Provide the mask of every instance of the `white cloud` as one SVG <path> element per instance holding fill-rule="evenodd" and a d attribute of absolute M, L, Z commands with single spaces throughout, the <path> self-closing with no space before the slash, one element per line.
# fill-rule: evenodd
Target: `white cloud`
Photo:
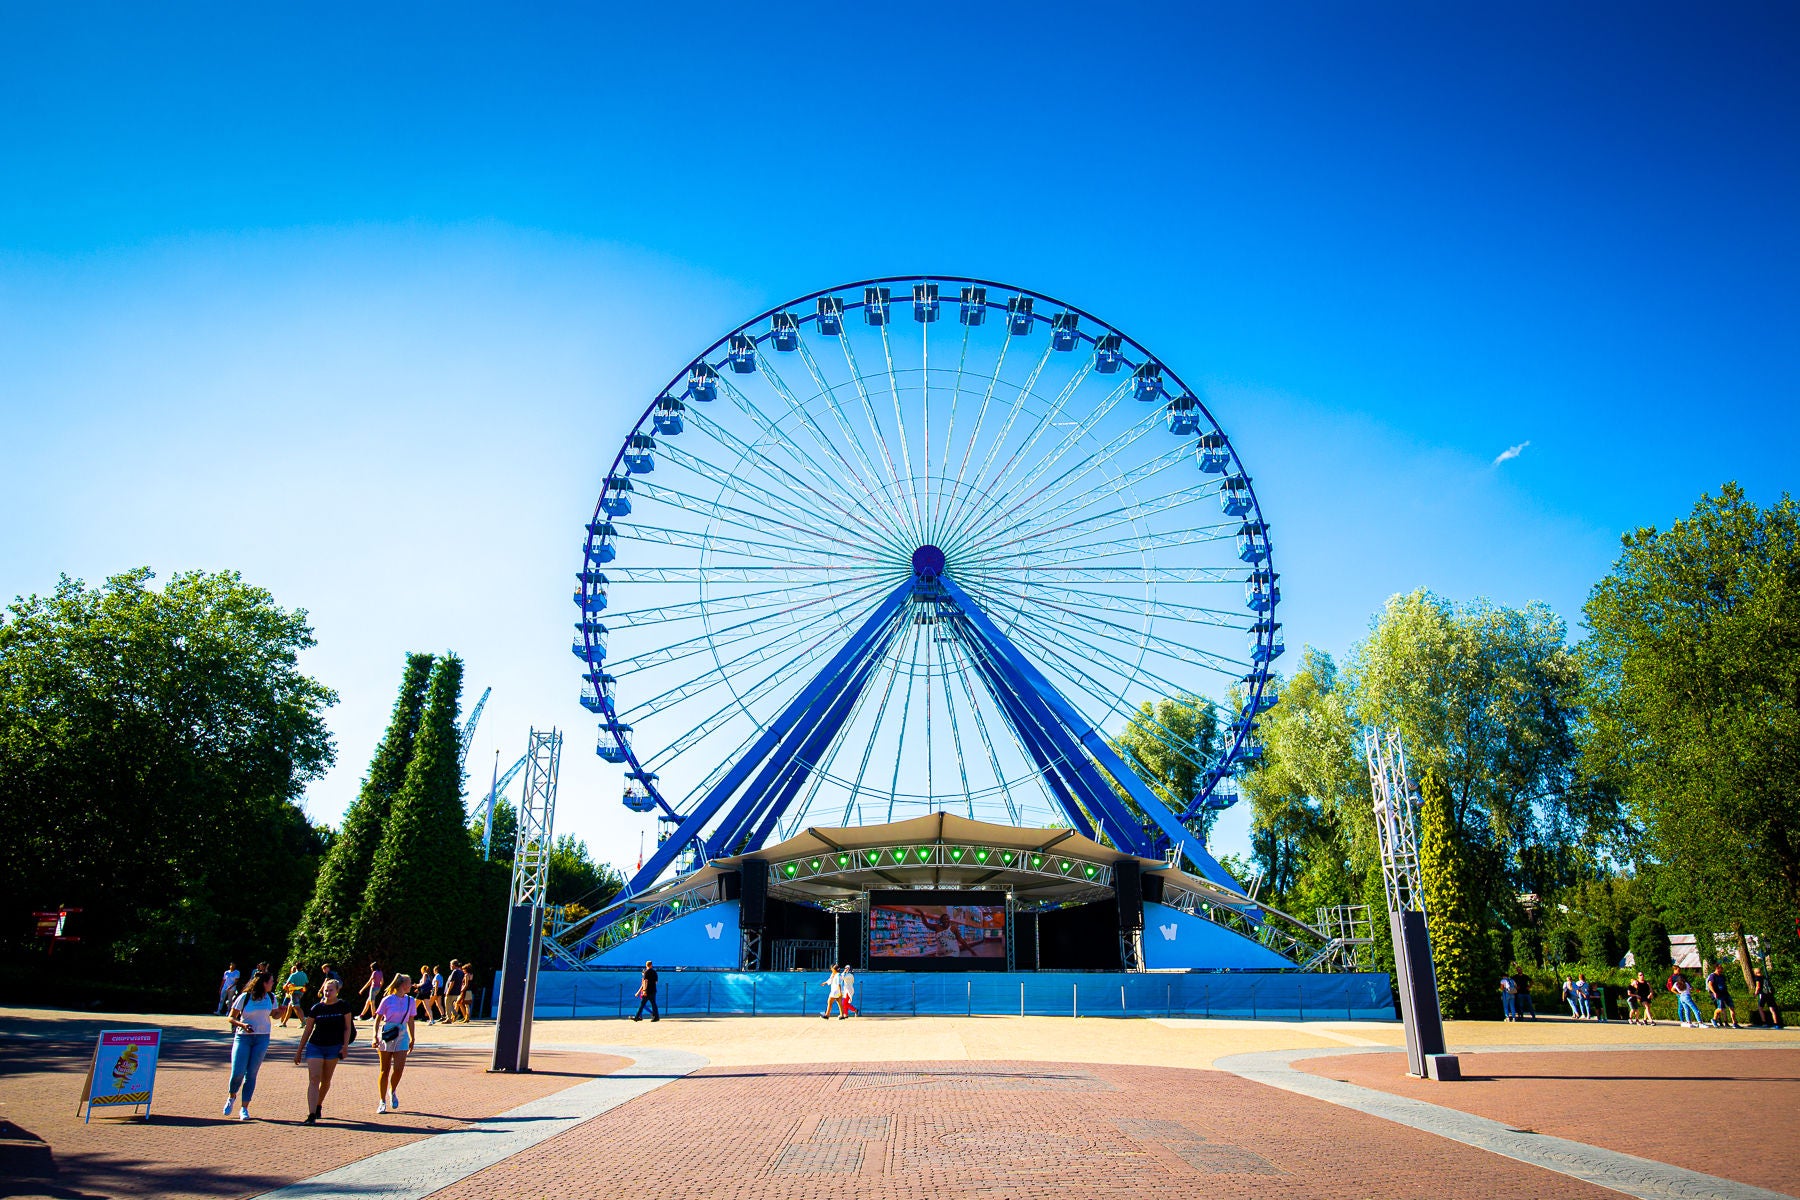
<path fill-rule="evenodd" d="M 1496 457 L 1491 465 L 1495 467 L 1512 459 L 1519 457 L 1523 450 L 1532 443 L 1528 440 L 1510 447 Z"/>

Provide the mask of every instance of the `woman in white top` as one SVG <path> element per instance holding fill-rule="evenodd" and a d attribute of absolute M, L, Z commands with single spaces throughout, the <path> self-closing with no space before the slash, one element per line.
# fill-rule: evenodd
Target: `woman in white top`
<path fill-rule="evenodd" d="M 849 1016 L 858 1012 L 853 1003 L 855 987 L 855 978 L 851 964 L 844 964 L 841 973 L 841 1019 L 845 1019 Z"/>
<path fill-rule="evenodd" d="M 237 997 L 226 1014 L 234 1031 L 227 1099 L 222 1110 L 225 1116 L 231 1116 L 241 1090 L 243 1103 L 238 1111 L 238 1120 L 249 1120 L 249 1108 L 256 1088 L 257 1078 L 271 1039 L 271 1020 L 276 1001 L 270 990 L 270 977 L 265 973 L 258 973 Z"/>
<path fill-rule="evenodd" d="M 417 1002 L 411 996 L 411 981 L 409 976 L 402 974 L 397 976 L 375 1010 L 375 1044 L 380 1062 L 378 1078 L 378 1114 L 400 1110 L 397 1089 L 411 1045 L 418 1007 Z"/>
<path fill-rule="evenodd" d="M 822 984 L 828 989 L 827 1007 L 822 1015 L 822 1019 L 830 1019 L 831 1013 L 834 1006 L 838 1005 L 842 997 L 842 982 L 838 966 L 834 964 L 831 968 L 829 979 Z"/>

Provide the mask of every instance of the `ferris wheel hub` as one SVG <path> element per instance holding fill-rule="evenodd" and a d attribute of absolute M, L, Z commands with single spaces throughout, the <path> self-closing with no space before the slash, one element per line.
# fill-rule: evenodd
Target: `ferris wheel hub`
<path fill-rule="evenodd" d="M 943 573 L 946 563 L 946 556 L 940 548 L 931 544 L 925 544 L 918 547 L 912 554 L 911 562 L 914 575 L 924 582 L 933 582 Z"/>

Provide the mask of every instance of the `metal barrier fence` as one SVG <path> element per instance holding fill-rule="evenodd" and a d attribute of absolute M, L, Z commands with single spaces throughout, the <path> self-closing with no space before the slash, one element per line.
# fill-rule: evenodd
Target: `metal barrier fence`
<path fill-rule="evenodd" d="M 1217 1017 L 1287 1019 L 1394 1019 L 1391 979 L 1386 973 L 1103 973 L 1071 972 L 1003 973 L 917 973 L 863 972 L 856 974 L 855 1008 L 867 1015 L 1037 1015 L 1091 1017 Z M 657 998 L 663 1015 L 803 1015 L 823 1013 L 827 1002 L 824 972 L 663 971 Z M 637 1011 L 637 972 L 596 970 L 592 971 L 541 971 L 537 983 L 535 1014 L 538 1019 L 628 1017 Z"/>

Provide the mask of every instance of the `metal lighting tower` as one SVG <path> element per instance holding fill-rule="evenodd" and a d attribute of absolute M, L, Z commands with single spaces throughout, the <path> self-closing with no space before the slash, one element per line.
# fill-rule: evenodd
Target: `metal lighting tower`
<path fill-rule="evenodd" d="M 530 730 L 524 764 L 524 785 L 519 810 L 505 951 L 501 974 L 492 1071 L 529 1072 L 530 1035 L 536 978 L 544 920 L 544 904 L 551 850 L 554 808 L 563 739 L 561 732 Z"/>
<path fill-rule="evenodd" d="M 1398 729 L 1382 732 L 1371 727 L 1364 730 L 1364 751 L 1369 769 L 1387 908 L 1395 955 L 1396 973 L 1410 1074 L 1435 1079 L 1459 1079 L 1457 1059 L 1445 1054 L 1445 1044 L 1420 876 L 1420 864 L 1412 804 L 1413 788 L 1407 777 L 1404 750 Z"/>

